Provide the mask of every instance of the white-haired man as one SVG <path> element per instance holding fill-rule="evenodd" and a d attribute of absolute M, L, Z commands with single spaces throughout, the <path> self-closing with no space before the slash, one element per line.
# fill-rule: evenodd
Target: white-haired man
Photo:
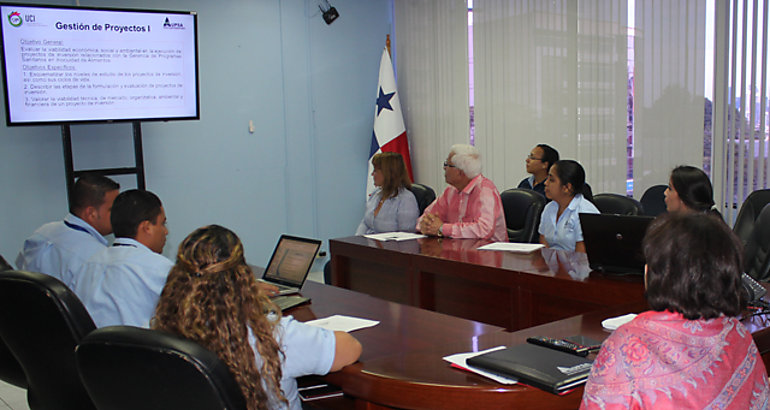
<path fill-rule="evenodd" d="M 499 193 L 493 182 L 482 175 L 480 153 L 475 147 L 465 144 L 456 144 L 451 147 L 450 152 L 444 164 L 445 180 L 450 186 L 432 203 L 428 206 L 417 222 L 417 230 L 425 234 L 458 238 L 478 238 L 496 241 L 508 241 L 507 232 L 502 204 Z"/>

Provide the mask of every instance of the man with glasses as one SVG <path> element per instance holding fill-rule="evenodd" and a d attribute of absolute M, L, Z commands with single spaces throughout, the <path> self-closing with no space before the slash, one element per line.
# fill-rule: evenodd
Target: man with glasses
<path fill-rule="evenodd" d="M 428 206 L 417 222 L 417 230 L 424 234 L 457 238 L 472 238 L 489 239 L 495 241 L 507 241 L 508 239 L 502 204 L 499 193 L 493 182 L 481 174 L 482 165 L 479 152 L 475 147 L 465 144 L 457 144 L 452 146 L 444 165 L 445 180 L 450 186 L 432 203 Z"/>
<path fill-rule="evenodd" d="M 518 187 L 532 190 L 544 196 L 545 182 L 548 176 L 548 172 L 553 164 L 559 160 L 559 156 L 558 151 L 546 144 L 539 144 L 534 147 L 526 159 L 526 171 L 531 175 L 521 181 Z"/>

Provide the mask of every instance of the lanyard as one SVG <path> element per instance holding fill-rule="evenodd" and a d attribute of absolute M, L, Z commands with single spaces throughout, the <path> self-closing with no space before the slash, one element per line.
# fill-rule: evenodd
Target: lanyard
<path fill-rule="evenodd" d="M 83 232 L 87 233 L 89 235 L 93 235 L 87 229 L 81 226 L 65 221 L 63 221 L 66 226 L 72 229 Z"/>

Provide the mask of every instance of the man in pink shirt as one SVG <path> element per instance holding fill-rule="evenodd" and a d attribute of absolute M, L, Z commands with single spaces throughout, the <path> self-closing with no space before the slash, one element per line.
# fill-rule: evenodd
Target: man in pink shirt
<path fill-rule="evenodd" d="M 444 164 L 445 180 L 450 186 L 432 203 L 425 210 L 423 214 L 417 221 L 416 229 L 423 234 L 458 238 L 473 238 L 488 239 L 499 242 L 508 240 L 502 204 L 499 193 L 493 182 L 481 175 L 481 167 L 480 153 L 475 147 L 465 144 L 457 144 L 452 147 Z"/>

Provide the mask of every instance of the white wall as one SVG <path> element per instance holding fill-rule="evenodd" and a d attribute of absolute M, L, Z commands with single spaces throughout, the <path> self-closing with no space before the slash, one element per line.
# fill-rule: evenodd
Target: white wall
<path fill-rule="evenodd" d="M 391 0 L 331 0 L 341 17 L 331 25 L 324 24 L 314 0 L 229 0 L 214 2 L 203 0 L 82 0 L 80 6 L 189 10 L 198 12 L 201 121 L 147 122 L 142 125 L 147 188 L 160 196 L 167 213 L 170 232 L 164 255 L 173 258 L 179 243 L 192 229 L 214 222 L 233 229 L 243 240 L 250 263 L 265 265 L 278 235 L 284 232 L 324 239 L 352 235 L 363 213 L 367 157 L 370 144 L 379 59 L 386 35 L 391 29 Z M 0 132 L 0 253 L 12 262 L 25 237 L 43 223 L 62 218 L 66 213 L 66 194 L 60 126 L 7 127 L 2 122 Z M 133 166 L 131 126 L 125 124 L 72 126 L 75 169 Z M 135 187 L 133 176 L 115 177 L 124 189 Z M 249 119 L 257 126 L 254 135 L 248 132 Z M 73 2 L 49 2 L 72 6 Z"/>

